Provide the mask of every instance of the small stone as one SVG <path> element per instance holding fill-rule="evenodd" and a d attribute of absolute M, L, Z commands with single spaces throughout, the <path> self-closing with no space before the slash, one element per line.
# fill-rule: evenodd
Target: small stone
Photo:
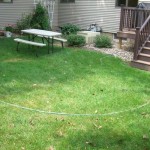
<path fill-rule="evenodd" d="M 148 140 L 149 138 L 147 135 L 143 135 L 143 138 L 144 140 Z"/>

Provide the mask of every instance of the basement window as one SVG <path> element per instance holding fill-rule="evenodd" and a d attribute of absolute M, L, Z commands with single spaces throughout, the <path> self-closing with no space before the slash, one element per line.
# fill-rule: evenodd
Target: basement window
<path fill-rule="evenodd" d="M 0 0 L 0 3 L 12 3 L 14 1 L 12 0 Z"/>
<path fill-rule="evenodd" d="M 130 7 L 136 7 L 138 4 L 138 0 L 116 0 L 116 6 L 119 7 L 123 6 Z"/>
<path fill-rule="evenodd" d="M 60 3 L 75 3 L 75 0 L 60 0 Z"/>

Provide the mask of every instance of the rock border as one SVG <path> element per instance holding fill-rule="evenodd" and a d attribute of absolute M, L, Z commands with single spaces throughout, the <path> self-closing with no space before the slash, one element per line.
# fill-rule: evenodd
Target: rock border
<path fill-rule="evenodd" d="M 124 50 L 116 48 L 97 48 L 93 46 L 95 45 L 91 44 L 89 45 L 85 45 L 84 48 L 85 48 L 92 51 L 92 50 L 95 51 L 101 52 L 107 54 L 109 54 L 115 57 L 118 57 L 125 61 L 129 61 L 133 60 L 133 52 L 131 52 Z"/>

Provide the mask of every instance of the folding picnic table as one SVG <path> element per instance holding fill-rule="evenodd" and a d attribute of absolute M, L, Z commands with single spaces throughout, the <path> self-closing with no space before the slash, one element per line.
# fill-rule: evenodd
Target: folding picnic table
<path fill-rule="evenodd" d="M 22 33 L 24 33 L 28 34 L 28 39 L 29 41 L 33 40 L 34 42 L 35 37 L 40 36 L 42 39 L 43 41 L 43 38 L 47 40 L 48 46 L 48 52 L 49 54 L 50 46 L 50 38 L 52 42 L 52 53 L 53 51 L 53 45 L 54 39 L 52 39 L 56 36 L 60 36 L 61 34 L 62 33 L 50 31 L 37 29 L 27 29 L 25 30 L 21 30 Z M 32 38 L 31 36 L 32 34 Z"/>

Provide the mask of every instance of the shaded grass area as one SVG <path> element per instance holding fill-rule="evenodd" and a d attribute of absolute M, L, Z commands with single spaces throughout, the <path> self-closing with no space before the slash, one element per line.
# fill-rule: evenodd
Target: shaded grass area
<path fill-rule="evenodd" d="M 150 100 L 150 73 L 132 68 L 124 62 L 117 58 L 99 53 L 75 48 L 66 48 L 63 50 L 56 46 L 53 54 L 47 54 L 47 47 L 38 50 L 39 55 L 38 59 L 32 49 L 25 45 L 20 45 L 20 53 L 15 52 L 16 46 L 12 39 L 0 39 L 0 100 L 11 103 L 31 108 L 57 112 L 74 113 L 84 113 L 101 114 L 124 110 L 133 108 L 143 104 Z M 0 105 L 0 114 L 1 118 L 0 125 L 0 149 L 4 150 L 9 149 L 36 149 L 43 150 L 56 149 L 63 150 L 70 149 L 68 150 L 98 149 L 103 150 L 107 149 L 114 150 L 142 150 L 150 149 L 150 109 L 149 105 L 134 112 L 130 112 L 112 116 L 98 117 L 68 117 L 42 114 L 19 109 L 3 105 Z"/>

